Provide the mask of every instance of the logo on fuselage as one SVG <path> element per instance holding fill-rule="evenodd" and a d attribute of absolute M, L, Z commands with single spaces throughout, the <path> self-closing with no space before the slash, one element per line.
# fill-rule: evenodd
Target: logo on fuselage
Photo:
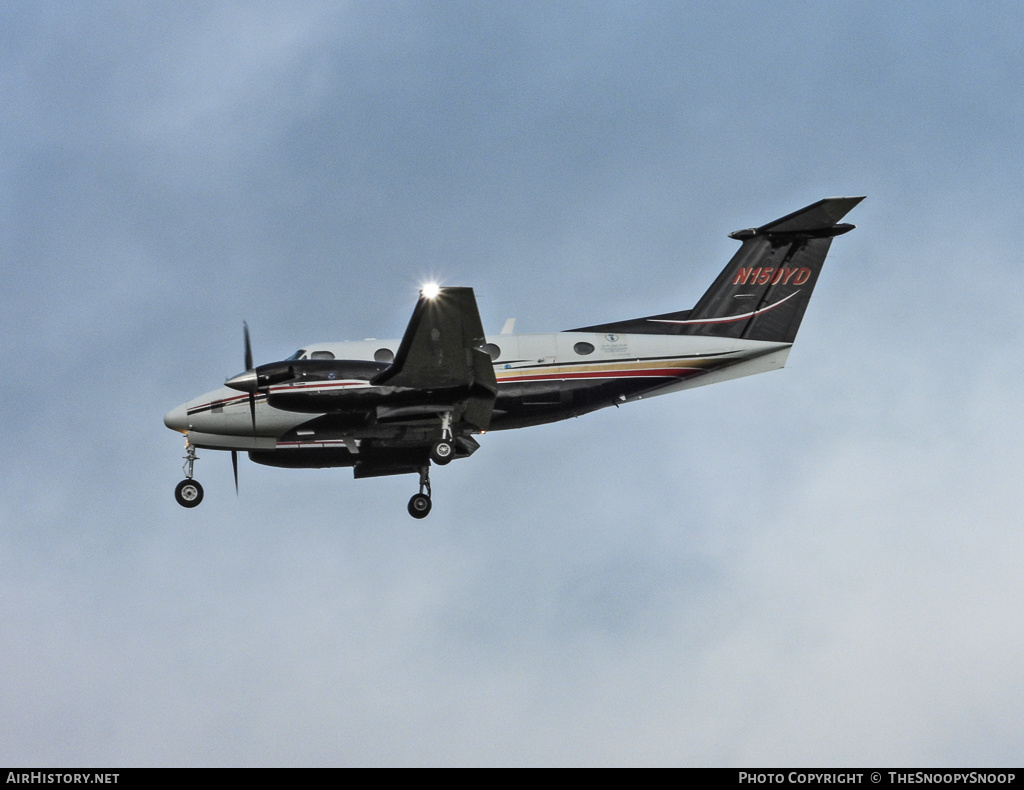
<path fill-rule="evenodd" d="M 802 285 L 810 279 L 812 272 L 808 267 L 795 268 L 783 267 L 776 268 L 772 267 L 740 267 L 731 283 L 735 285 L 741 284 L 748 285 L 775 285 L 779 284 L 790 285 Z"/>

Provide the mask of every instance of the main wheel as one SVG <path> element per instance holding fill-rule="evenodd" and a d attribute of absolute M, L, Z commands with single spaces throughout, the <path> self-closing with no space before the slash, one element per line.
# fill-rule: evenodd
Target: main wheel
<path fill-rule="evenodd" d="M 420 493 L 412 496 L 408 504 L 408 513 L 415 518 L 420 519 L 424 518 L 429 514 L 432 505 L 430 497 L 425 494 Z"/>
<path fill-rule="evenodd" d="M 454 445 L 448 440 L 442 439 L 433 445 L 430 454 L 431 460 L 438 465 L 445 465 L 449 463 L 454 456 Z"/>
<path fill-rule="evenodd" d="M 193 479 L 185 479 L 178 484 L 175 490 L 175 498 L 179 505 L 183 507 L 190 508 L 196 507 L 202 501 L 204 493 L 202 486 Z"/>

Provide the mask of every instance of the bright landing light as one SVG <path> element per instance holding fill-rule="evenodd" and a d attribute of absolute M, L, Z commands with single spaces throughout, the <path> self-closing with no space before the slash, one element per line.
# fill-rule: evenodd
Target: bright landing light
<path fill-rule="evenodd" d="M 430 299 L 434 299 L 441 293 L 441 288 L 439 284 L 435 282 L 428 282 L 423 285 L 421 289 L 421 295 L 425 298 Z"/>

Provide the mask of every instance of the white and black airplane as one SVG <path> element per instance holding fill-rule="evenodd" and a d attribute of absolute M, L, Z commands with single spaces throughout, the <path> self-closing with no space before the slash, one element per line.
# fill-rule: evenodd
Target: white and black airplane
<path fill-rule="evenodd" d="M 730 234 L 742 246 L 693 309 L 545 334 L 512 334 L 511 320 L 500 335 L 485 337 L 472 288 L 424 286 L 402 340 L 319 343 L 305 346 L 285 360 L 254 366 L 247 327 L 244 334 L 246 370 L 219 387 L 168 412 L 164 424 L 186 435 L 185 476 L 174 496 L 183 507 L 195 507 L 203 499 L 203 489 L 192 476 L 197 447 L 231 451 L 237 491 L 237 452 L 246 451 L 254 463 L 293 468 L 352 467 L 356 478 L 407 473 L 419 474 L 419 492 L 408 501 L 409 514 L 422 519 L 431 509 L 429 467 L 468 457 L 479 448 L 476 434 L 558 421 L 622 403 L 781 368 L 785 363 L 833 238 L 855 227 L 838 223 L 863 197 L 827 198 L 770 223 Z"/>

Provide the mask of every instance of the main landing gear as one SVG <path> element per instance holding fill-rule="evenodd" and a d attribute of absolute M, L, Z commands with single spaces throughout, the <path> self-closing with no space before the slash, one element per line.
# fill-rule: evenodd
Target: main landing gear
<path fill-rule="evenodd" d="M 438 465 L 446 465 L 453 459 L 455 452 L 451 427 L 451 412 L 446 412 L 442 414 L 442 432 L 441 439 L 432 446 L 430 453 L 430 457 L 433 462 Z"/>
<path fill-rule="evenodd" d="M 418 519 L 425 518 L 430 512 L 432 505 L 430 495 L 431 491 L 429 479 L 429 466 L 424 466 L 419 469 L 420 479 L 420 489 L 419 493 L 412 496 L 408 504 L 408 511 L 411 516 Z"/>
<path fill-rule="evenodd" d="M 454 445 L 450 440 L 442 439 L 435 443 L 431 449 L 430 453 L 430 457 L 433 462 L 438 465 L 446 465 L 451 461 L 454 455 Z"/>
<path fill-rule="evenodd" d="M 183 467 L 186 477 L 175 487 L 175 499 L 181 507 L 192 508 L 200 504 L 204 495 L 203 487 L 193 479 L 193 468 L 197 457 L 195 449 L 186 439 L 186 450 L 185 463 Z"/>
<path fill-rule="evenodd" d="M 429 454 L 430 462 L 440 466 L 447 465 L 455 456 L 455 449 L 453 433 L 451 428 L 452 414 L 449 410 L 440 414 L 441 420 L 441 438 L 431 448 Z M 411 498 L 408 505 L 408 511 L 414 518 L 421 519 L 426 517 L 431 509 L 429 473 L 429 463 L 419 469 L 420 479 L 420 491 Z"/>

